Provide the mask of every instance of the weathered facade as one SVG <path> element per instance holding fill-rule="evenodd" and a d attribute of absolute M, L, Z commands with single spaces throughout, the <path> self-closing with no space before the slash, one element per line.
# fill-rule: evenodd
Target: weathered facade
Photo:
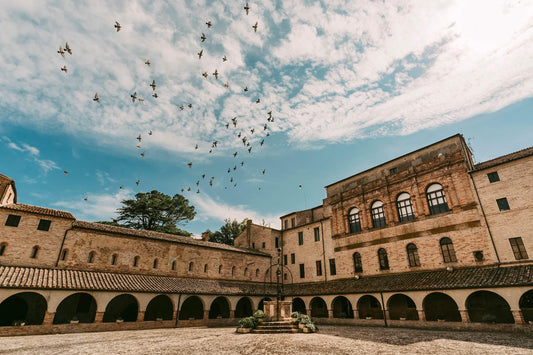
<path fill-rule="evenodd" d="M 495 329 L 530 331 L 533 320 L 533 230 L 533 147 L 475 165 L 469 150 L 460 134 L 443 140 L 327 186 L 326 197 L 320 206 L 282 216 L 280 230 L 248 222 L 246 230 L 236 238 L 234 247 L 160 233 L 132 230 L 76 220 L 71 213 L 17 203 L 15 181 L 0 175 L 0 334 L 15 334 L 229 324 L 261 307 L 261 301 L 276 298 L 276 281 L 282 286 L 284 298 L 293 300 L 293 309 L 307 313 L 323 323 L 380 324 L 478 329 L 489 324 Z M 278 263 L 282 265 L 277 278 Z"/>

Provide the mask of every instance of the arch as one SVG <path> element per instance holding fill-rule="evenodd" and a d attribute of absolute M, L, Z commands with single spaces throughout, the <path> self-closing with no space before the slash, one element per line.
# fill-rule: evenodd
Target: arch
<path fill-rule="evenodd" d="M 264 302 L 267 301 L 271 301 L 271 298 L 267 297 L 266 297 L 262 299 L 261 299 L 259 303 L 258 304 L 258 310 L 260 310 L 264 311 Z"/>
<path fill-rule="evenodd" d="M 139 264 L 140 256 L 135 256 L 133 262 L 133 267 L 137 267 Z"/>
<path fill-rule="evenodd" d="M 453 243 L 450 238 L 446 237 L 440 239 L 439 244 L 440 242 L 441 252 L 443 257 L 443 261 L 446 263 L 452 262 L 456 262 L 457 260 L 454 248 Z"/>
<path fill-rule="evenodd" d="M 159 319 L 164 320 L 172 320 L 173 316 L 173 304 L 171 300 L 168 296 L 164 295 L 158 295 L 151 300 L 147 306 L 144 317 L 144 321 L 154 321 Z"/>
<path fill-rule="evenodd" d="M 33 247 L 32 250 L 30 258 L 34 258 L 33 259 L 37 258 L 39 250 L 40 250 L 40 247 L 37 245 Z"/>
<path fill-rule="evenodd" d="M 413 207 L 411 199 L 410 194 L 406 192 L 403 192 L 397 195 L 396 201 L 396 205 L 398 216 L 400 222 L 411 221 L 415 219 Z"/>
<path fill-rule="evenodd" d="M 111 258 L 111 265 L 116 265 L 118 258 L 118 254 L 113 254 Z"/>
<path fill-rule="evenodd" d="M 326 302 L 320 297 L 314 297 L 311 301 L 309 307 L 311 311 L 311 317 L 328 317 L 329 315 Z"/>
<path fill-rule="evenodd" d="M 229 318 L 230 316 L 230 308 L 229 303 L 226 297 L 222 296 L 218 296 L 211 304 L 209 314 L 209 319 L 225 318 Z"/>
<path fill-rule="evenodd" d="M 408 320 L 419 320 L 418 313 L 414 301 L 409 297 L 405 295 L 401 294 L 396 294 L 389 298 L 388 303 L 389 318 L 392 320 L 398 320 L 401 318 L 405 318 Z"/>
<path fill-rule="evenodd" d="M 34 292 L 22 292 L 11 296 L 4 300 L 0 305 L 0 326 L 10 326 L 23 321 L 26 325 L 41 325 L 44 319 L 47 308 L 47 302 L 43 296 Z"/>
<path fill-rule="evenodd" d="M 69 321 L 77 319 L 81 323 L 93 323 L 94 321 L 97 309 L 97 305 L 93 296 L 87 293 L 75 293 L 65 298 L 58 306 L 53 320 L 53 324 L 65 324 L 71 322 Z"/>
<path fill-rule="evenodd" d="M 361 223 L 360 218 L 359 209 L 355 207 L 354 207 L 349 210 L 348 217 L 349 233 L 354 233 L 362 231 L 361 227 Z"/>
<path fill-rule="evenodd" d="M 371 212 L 373 228 L 378 228 L 387 226 L 386 225 L 386 221 L 384 211 L 383 202 L 379 200 L 375 200 L 371 205 Z"/>
<path fill-rule="evenodd" d="M 114 322 L 118 319 L 121 319 L 125 322 L 135 322 L 137 319 L 139 306 L 136 298 L 129 294 L 123 294 L 115 297 L 109 302 L 107 306 L 103 318 L 103 322 Z"/>
<path fill-rule="evenodd" d="M 408 262 L 410 267 L 415 267 L 420 266 L 420 262 L 418 252 L 417 246 L 413 243 L 409 243 L 406 247 L 407 254 L 408 258 Z"/>
<path fill-rule="evenodd" d="M 339 296 L 334 299 L 332 303 L 333 317 L 336 318 L 354 318 L 354 314 L 352 306 L 350 302 L 346 297 L 342 296 Z"/>
<path fill-rule="evenodd" d="M 96 252 L 95 251 L 91 251 L 89 254 L 88 259 L 88 263 L 92 263 L 96 260 L 94 260 L 96 255 Z"/>
<path fill-rule="evenodd" d="M 384 248 L 380 248 L 378 251 L 378 258 L 380 270 L 389 270 L 389 263 L 387 253 L 385 249 Z"/>
<path fill-rule="evenodd" d="M 158 265 L 158 260 L 156 257 L 153 261 L 153 269 L 157 269 Z"/>
<path fill-rule="evenodd" d="M 489 291 L 477 291 L 468 296 L 466 302 L 466 306 L 468 313 L 471 322 L 500 323 L 514 323 L 514 318 L 510 310 L 510 307 L 506 300 L 496 293 Z"/>
<path fill-rule="evenodd" d="M 429 209 L 431 215 L 434 215 L 450 211 L 449 209 L 444 191 L 442 185 L 438 183 L 431 183 L 426 189 L 426 197 Z"/>
<path fill-rule="evenodd" d="M 440 292 L 435 292 L 426 296 L 423 301 L 423 308 L 425 316 L 426 321 L 436 321 L 440 319 L 446 320 L 448 322 L 461 322 L 461 316 L 456 303 L 454 299 L 448 295 Z"/>
<path fill-rule="evenodd" d="M 519 306 L 522 312 L 523 317 L 525 322 L 527 323 L 533 321 L 533 290 L 529 290 L 522 295 L 519 301 Z"/>
<path fill-rule="evenodd" d="M 354 273 L 363 272 L 363 269 L 361 256 L 359 252 L 354 252 L 353 254 L 354 272 Z"/>
<path fill-rule="evenodd" d="M 301 298 L 297 297 L 292 299 L 292 309 L 294 312 L 298 312 L 301 314 L 307 314 L 306 306 L 304 301 Z"/>
<path fill-rule="evenodd" d="M 4 255 L 8 245 L 8 243 L 4 242 L 0 244 L 0 256 L 3 256 Z"/>
<path fill-rule="evenodd" d="M 199 319 L 203 319 L 204 315 L 204 305 L 202 300 L 197 296 L 189 296 L 183 303 L 181 307 L 179 318 L 180 320 Z"/>
<path fill-rule="evenodd" d="M 242 318 L 246 317 L 251 316 L 253 315 L 253 311 L 252 304 L 249 298 L 247 297 L 243 297 L 237 302 L 235 310 L 235 318 Z"/>
<path fill-rule="evenodd" d="M 188 270 L 190 273 L 193 269 L 194 264 L 193 262 L 189 262 L 188 266 Z"/>
<path fill-rule="evenodd" d="M 255 272 L 255 276 L 258 277 L 259 277 L 259 269 L 257 268 Z"/>
<path fill-rule="evenodd" d="M 208 264 L 204 264 L 204 273 L 207 273 L 208 271 Z"/>
<path fill-rule="evenodd" d="M 375 319 L 383 319 L 383 311 L 380 303 L 376 297 L 369 295 L 365 295 L 358 299 L 357 307 L 358 313 L 360 319 L 370 318 Z"/>

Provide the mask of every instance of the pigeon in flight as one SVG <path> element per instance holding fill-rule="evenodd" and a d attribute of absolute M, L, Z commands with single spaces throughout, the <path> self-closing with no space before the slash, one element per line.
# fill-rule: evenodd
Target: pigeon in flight
<path fill-rule="evenodd" d="M 232 118 L 232 122 L 235 128 L 237 125 L 237 117 L 233 117 L 235 118 Z"/>
<path fill-rule="evenodd" d="M 241 166 L 245 165 L 244 164 L 243 160 L 241 163 Z"/>
<path fill-rule="evenodd" d="M 227 60 L 227 58 L 225 54 L 223 58 L 222 57 L 223 62 L 226 62 Z"/>
<path fill-rule="evenodd" d="M 264 138 L 260 143 L 261 147 L 264 143 Z"/>
<path fill-rule="evenodd" d="M 132 98 L 132 102 L 135 102 L 136 98 L 137 100 L 137 95 L 135 91 L 132 95 L 129 96 Z"/>
<path fill-rule="evenodd" d="M 60 44 L 59 50 L 56 52 L 59 53 L 64 59 L 65 57 L 64 51 L 63 49 L 61 45 Z"/>
<path fill-rule="evenodd" d="M 229 123 L 228 123 L 225 125 L 228 130 L 229 127 Z"/>
<path fill-rule="evenodd" d="M 234 152 L 236 153 L 233 153 L 234 158 L 237 156 L 238 152 Z"/>
<path fill-rule="evenodd" d="M 189 103 L 188 106 L 190 108 L 192 108 L 192 103 Z"/>
<path fill-rule="evenodd" d="M 71 56 L 72 54 L 72 52 L 69 46 L 68 42 L 66 42 L 65 47 L 65 51 L 69 53 Z"/>
<path fill-rule="evenodd" d="M 246 15 L 250 14 L 249 13 L 250 8 L 247 2 L 244 8 L 246 11 Z"/>
<path fill-rule="evenodd" d="M 256 103 L 260 103 L 260 99 L 259 97 L 256 101 Z"/>
<path fill-rule="evenodd" d="M 88 197 L 86 196 L 84 199 L 84 201 L 88 201 Z"/>
<path fill-rule="evenodd" d="M 145 102 L 144 98 L 138 98 L 139 102 L 142 102 L 140 103 L 145 104 Z"/>
<path fill-rule="evenodd" d="M 206 72 L 205 72 L 201 75 L 204 76 L 205 79 L 209 78 L 208 77 L 208 73 Z"/>
<path fill-rule="evenodd" d="M 266 123 L 264 126 L 264 130 L 267 130 L 268 127 Z"/>
<path fill-rule="evenodd" d="M 216 68 L 215 71 L 213 74 L 214 75 L 217 80 L 218 78 L 218 72 Z"/>
<path fill-rule="evenodd" d="M 153 92 L 152 97 L 157 98 L 158 98 L 158 94 L 156 93 L 154 93 Z"/>
<path fill-rule="evenodd" d="M 145 152 L 143 152 L 139 155 L 143 158 L 144 158 L 145 154 Z"/>
<path fill-rule="evenodd" d="M 100 101 L 97 93 L 95 93 L 93 100 L 94 101 L 99 103 Z"/>
<path fill-rule="evenodd" d="M 119 21 L 115 21 L 115 23 L 114 27 L 116 28 L 116 32 L 119 32 L 121 28 L 121 25 L 117 22 Z"/>
<path fill-rule="evenodd" d="M 255 130 L 253 127 L 251 130 L 251 134 L 253 134 Z"/>
<path fill-rule="evenodd" d="M 243 90 L 244 92 L 248 92 L 248 90 L 247 85 Z"/>
<path fill-rule="evenodd" d="M 150 60 L 148 59 L 146 59 L 145 63 L 149 68 L 150 66 Z"/>
<path fill-rule="evenodd" d="M 152 87 L 153 91 L 155 91 L 156 85 L 156 83 L 154 79 L 153 82 L 149 85 Z"/>
<path fill-rule="evenodd" d="M 141 147 L 141 144 L 140 143 L 135 147 L 138 149 L 142 148 Z"/>
<path fill-rule="evenodd" d="M 266 170 L 267 169 L 263 169 L 262 174 L 264 175 Z"/>
<path fill-rule="evenodd" d="M 198 148 L 198 144 L 196 144 L 195 147 L 196 151 Z"/>
<path fill-rule="evenodd" d="M 124 187 L 122 184 L 119 188 L 119 189 L 123 189 Z"/>
<path fill-rule="evenodd" d="M 64 173 L 67 177 L 68 174 L 68 171 L 65 170 Z"/>
<path fill-rule="evenodd" d="M 187 164 L 189 167 L 190 168 L 192 168 L 192 162 L 190 162 Z"/>
<path fill-rule="evenodd" d="M 229 82 L 226 82 L 225 85 L 226 88 L 229 88 Z"/>
<path fill-rule="evenodd" d="M 148 133 L 150 135 L 154 134 L 153 133 L 151 129 Z"/>
<path fill-rule="evenodd" d="M 253 27 L 255 34 L 257 32 L 258 24 L 258 22 L 256 22 L 255 25 L 252 26 L 252 29 Z"/>
<path fill-rule="evenodd" d="M 140 182 L 140 180 L 137 180 L 136 183 L 137 186 L 139 186 Z"/>
<path fill-rule="evenodd" d="M 205 42 L 206 38 L 205 34 L 203 32 L 202 35 L 200 38 L 201 38 L 201 42 Z"/>
<path fill-rule="evenodd" d="M 67 73 L 67 68 L 65 64 L 61 69 L 63 71 L 66 73 Z"/>
<path fill-rule="evenodd" d="M 203 54 L 203 49 L 199 52 L 198 53 L 198 57 L 200 60 Z"/>
<path fill-rule="evenodd" d="M 252 147 L 249 147 L 248 152 L 251 153 Z"/>
<path fill-rule="evenodd" d="M 212 24 L 211 25 L 211 21 L 207 21 L 206 24 L 208 28 L 211 28 Z"/>
<path fill-rule="evenodd" d="M 182 112 L 184 110 L 184 106 L 182 105 L 179 107 Z"/>
<path fill-rule="evenodd" d="M 141 134 L 140 133 L 136 139 L 140 142 L 138 143 L 140 143 L 142 139 Z"/>

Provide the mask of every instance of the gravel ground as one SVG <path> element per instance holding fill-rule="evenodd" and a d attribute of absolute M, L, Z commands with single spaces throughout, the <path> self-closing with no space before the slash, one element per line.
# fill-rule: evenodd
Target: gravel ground
<path fill-rule="evenodd" d="M 145 330 L 93 333 L 9 337 L 0 338 L 0 354 L 151 354 L 332 354 L 490 354 L 533 354 L 533 338 L 523 334 L 437 331 L 388 328 L 345 326 L 321 326 L 318 334 L 283 334 L 279 335 L 243 334 L 236 334 L 234 328 L 192 328 Z"/>

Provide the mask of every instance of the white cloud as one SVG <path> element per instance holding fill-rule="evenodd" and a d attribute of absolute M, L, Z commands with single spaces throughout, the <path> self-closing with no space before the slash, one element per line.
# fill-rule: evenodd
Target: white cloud
<path fill-rule="evenodd" d="M 39 165 L 45 174 L 52 170 L 58 170 L 60 169 L 56 163 L 52 160 L 44 159 L 39 158 L 40 153 L 39 149 L 28 144 L 24 143 L 16 144 L 18 143 L 12 142 L 7 136 L 2 138 L 7 142 L 7 146 L 12 149 L 20 152 L 29 154 L 31 160 L 32 160 Z"/>

